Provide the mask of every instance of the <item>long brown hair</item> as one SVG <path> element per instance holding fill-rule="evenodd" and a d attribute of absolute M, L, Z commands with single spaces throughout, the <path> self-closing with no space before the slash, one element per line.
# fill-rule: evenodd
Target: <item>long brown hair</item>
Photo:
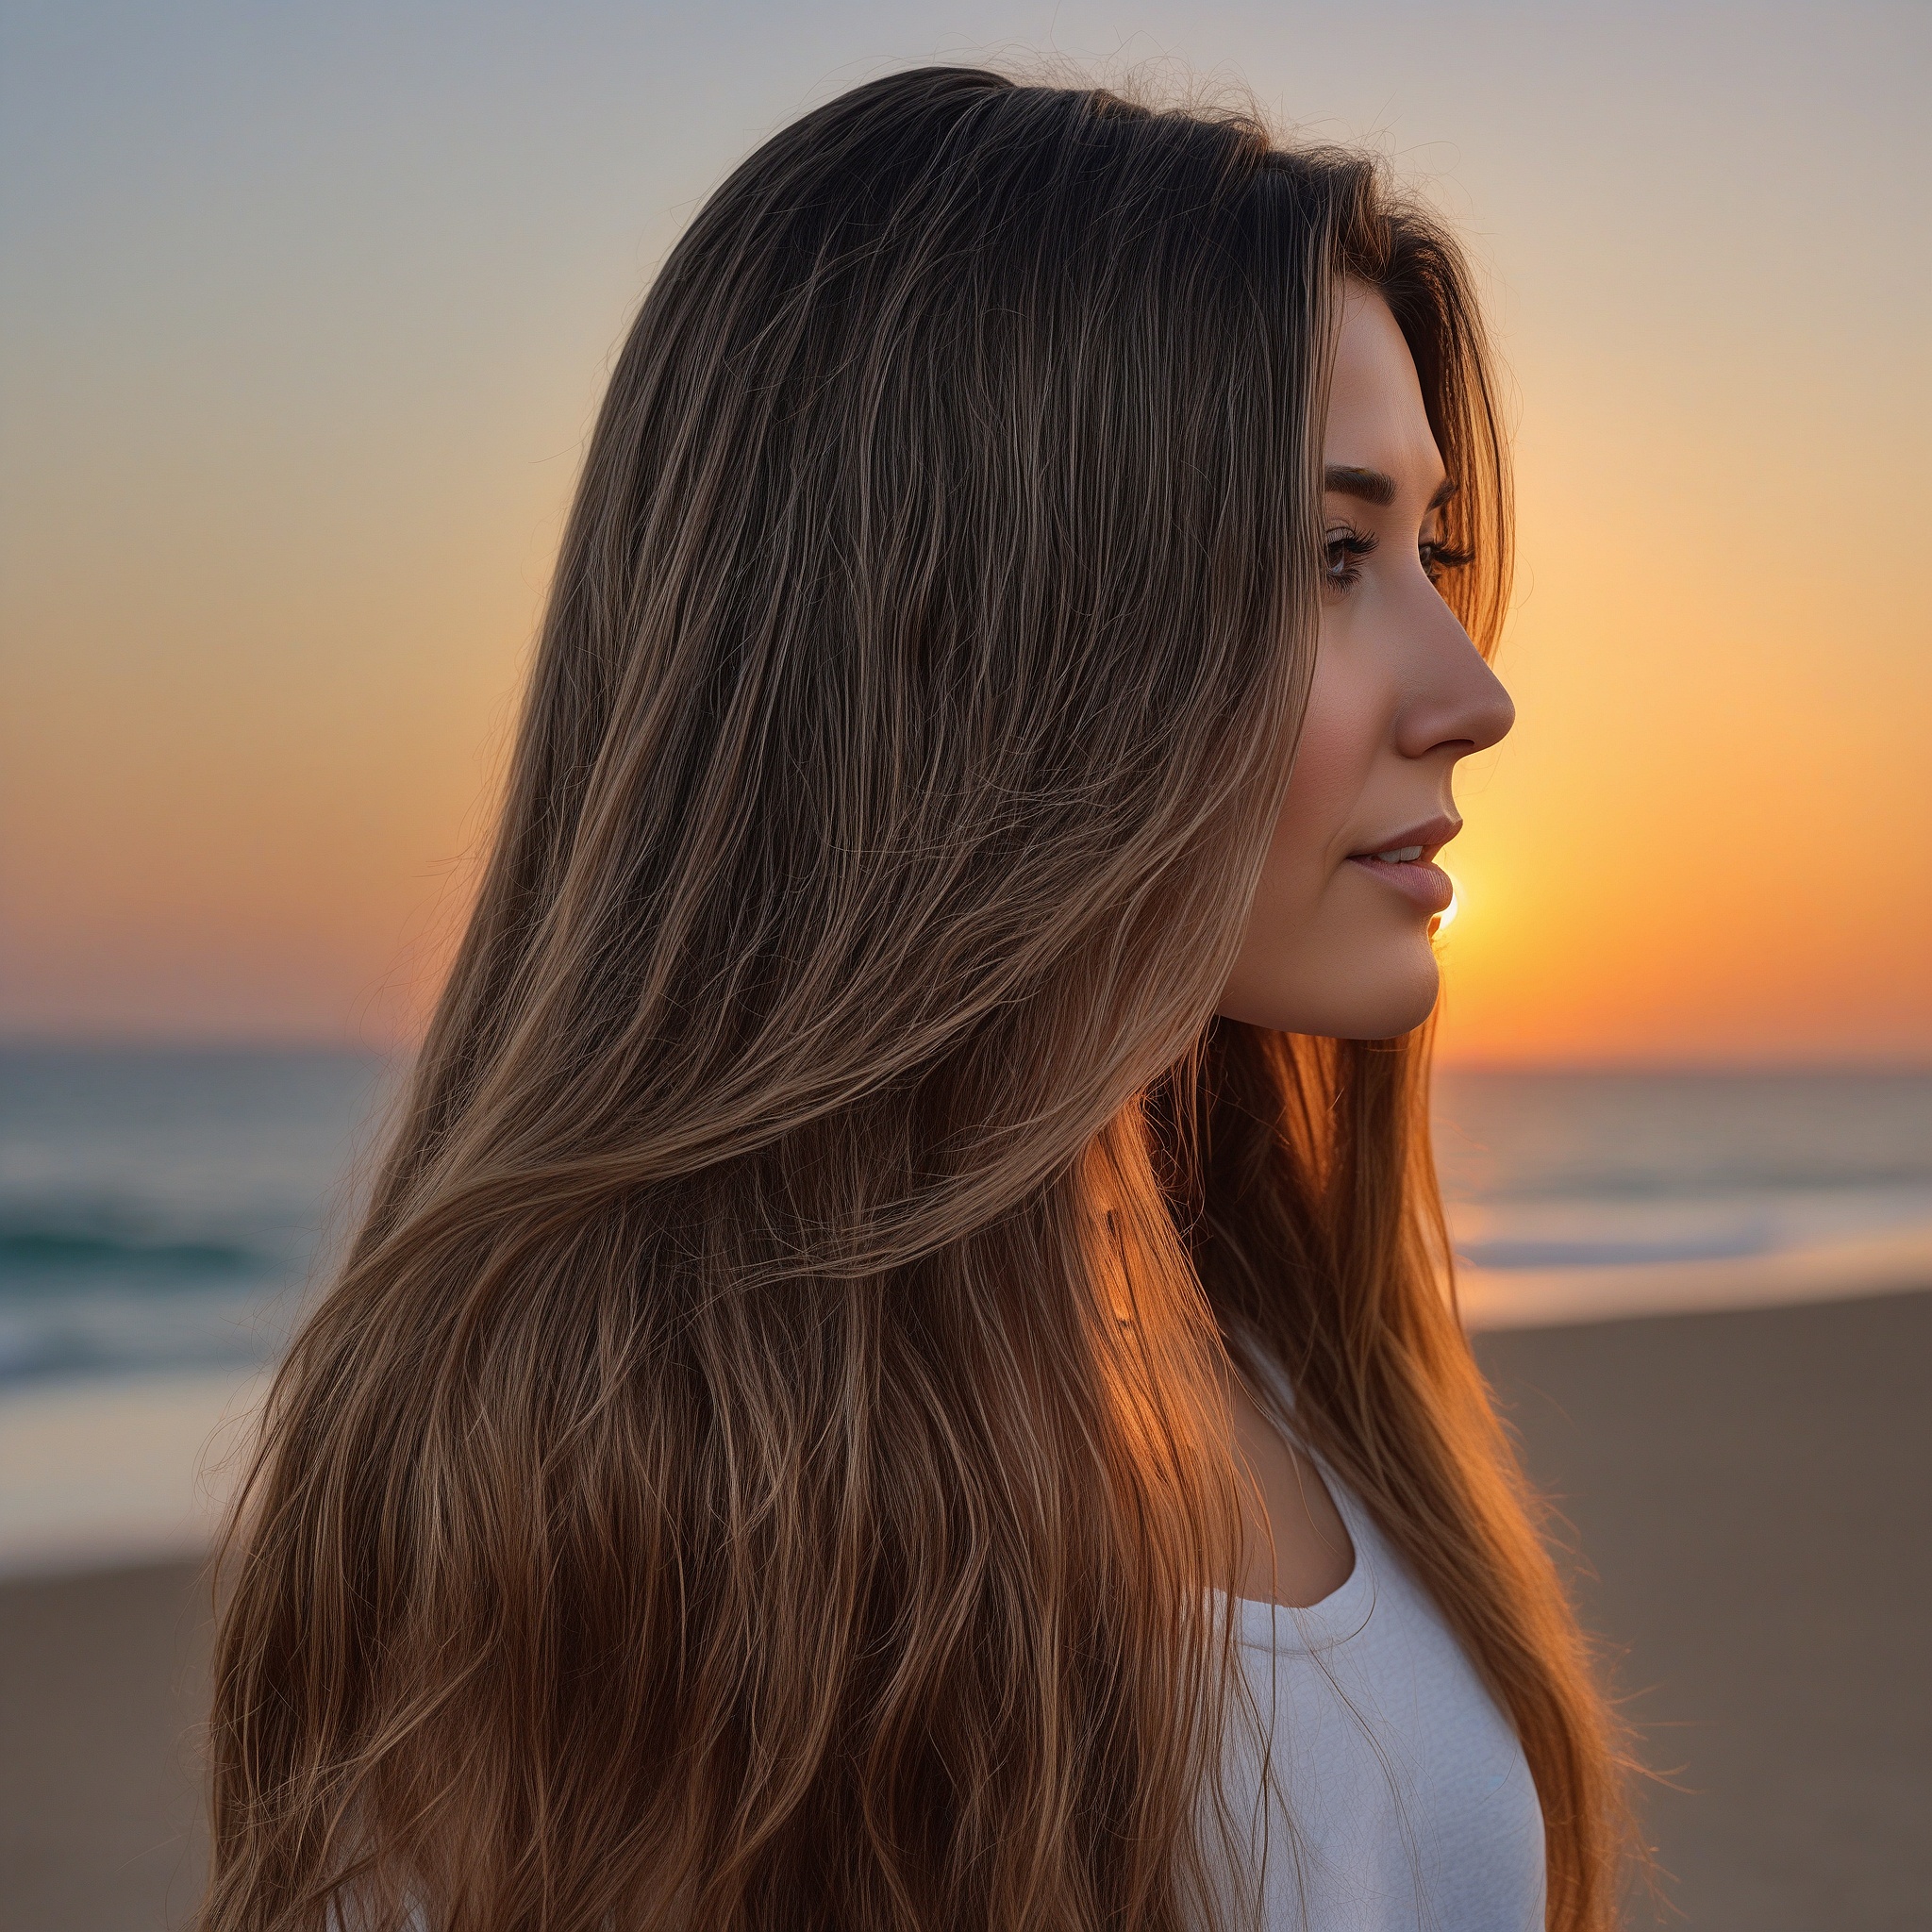
<path fill-rule="evenodd" d="M 1475 312 L 1455 246 L 1361 155 L 1275 144 L 1255 121 L 934 68 L 862 86 L 782 131 L 713 195 L 656 279 L 614 372 L 564 541 L 492 858 L 360 1238 L 282 1369 L 231 1549 L 213 1730 L 215 1863 L 205 1932 L 429 1924 L 446 1931 L 1181 1927 L 1201 1911 L 1230 1671 L 1211 1590 L 1231 1587 L 1238 1520 L 1220 1366 L 1235 1336 L 1279 1357 L 1311 1436 L 1416 1569 L 1523 1738 L 1547 1819 L 1553 1927 L 1608 1924 L 1616 1791 L 1603 1708 L 1454 1313 L 1424 1126 L 1424 1043 L 1298 1041 L 1211 1020 L 1284 786 L 1314 650 L 1322 406 L 1341 277 L 1382 290 L 1412 347 L 1456 495 L 1448 541 L 1478 556 L 1447 591 L 1479 642 L 1494 640 L 1507 584 L 1506 467 Z"/>

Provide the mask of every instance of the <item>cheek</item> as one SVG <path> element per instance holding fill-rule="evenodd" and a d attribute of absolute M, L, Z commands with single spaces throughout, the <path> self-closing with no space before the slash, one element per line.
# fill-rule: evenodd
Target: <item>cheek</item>
<path fill-rule="evenodd" d="M 1375 1040 L 1406 1032 L 1425 1018 L 1437 993 L 1435 964 L 1423 922 L 1399 895 L 1346 861 L 1359 841 L 1386 829 L 1392 805 L 1384 799 L 1378 820 L 1370 794 L 1403 791 L 1391 778 L 1401 760 L 1392 736 L 1399 691 L 1363 638 L 1322 649 L 1289 786 L 1236 962 L 1218 1008 L 1225 1017 L 1278 1030 Z"/>
<path fill-rule="evenodd" d="M 1377 740 L 1374 708 L 1369 693 L 1353 688 L 1327 652 L 1318 663 L 1291 781 L 1271 846 L 1263 889 L 1294 899 L 1299 909 L 1307 910 L 1346 854 L 1347 833 L 1372 767 Z"/>

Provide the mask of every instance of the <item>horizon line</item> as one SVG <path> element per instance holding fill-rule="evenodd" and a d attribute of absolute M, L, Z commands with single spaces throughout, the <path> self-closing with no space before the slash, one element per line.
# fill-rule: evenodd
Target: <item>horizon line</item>
<path fill-rule="evenodd" d="M 1435 1058 L 1433 1072 L 1451 1074 L 1627 1075 L 1869 1074 L 1904 1077 L 1932 1075 L 1932 1058 L 1917 1049 L 1894 1055 L 1851 1053 L 1677 1055 L 1633 1053 L 1594 1056 L 1569 1051 L 1545 1055 L 1443 1054 Z M 0 1054 L 44 1052 L 209 1055 L 274 1054 L 355 1055 L 374 1058 L 413 1055 L 422 1043 L 419 1036 L 369 1037 L 322 1029 L 277 1032 L 164 1031 L 111 1027 L 94 1029 L 32 1028 L 15 1030 L 0 1026 Z"/>

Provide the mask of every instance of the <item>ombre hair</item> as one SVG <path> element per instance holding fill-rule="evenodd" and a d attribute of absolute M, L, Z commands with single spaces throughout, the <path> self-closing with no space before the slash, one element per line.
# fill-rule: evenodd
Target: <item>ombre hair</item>
<path fill-rule="evenodd" d="M 1405 333 L 1450 475 L 1447 543 L 1475 557 L 1443 590 L 1480 646 L 1494 642 L 1508 584 L 1507 471 L 1477 314 L 1457 249 L 1359 153 L 1276 143 L 1256 121 L 935 67 L 864 85 L 785 128 L 711 196 L 656 279 L 614 370 L 564 540 L 491 859 L 358 1239 L 281 1370 L 228 1553 L 212 1739 L 214 1866 L 203 1932 L 715 1932 L 1180 1929 L 1211 1909 L 1220 1754 L 1241 1705 L 1220 1601 L 1240 1561 L 1225 1364 L 1259 1349 L 1292 1381 L 1301 1424 L 1425 1585 L 1524 1743 L 1547 1824 L 1551 1927 L 1609 1926 L 1620 1817 L 1613 1729 L 1457 1321 L 1425 1128 L 1426 1042 L 1293 1039 L 1213 1018 L 1283 793 L 1310 675 L 1319 608 L 1321 423 L 1343 279 L 1380 290 Z"/>

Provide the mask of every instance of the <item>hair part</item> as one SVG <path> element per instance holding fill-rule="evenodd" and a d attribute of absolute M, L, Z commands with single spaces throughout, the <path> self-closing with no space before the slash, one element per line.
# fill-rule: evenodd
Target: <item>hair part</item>
<path fill-rule="evenodd" d="M 281 1369 L 229 1551 L 213 1731 L 215 1867 L 203 1932 L 387 1931 L 420 1909 L 440 1931 L 1180 1927 L 1205 1907 L 1233 1661 L 1208 1593 L 1235 1574 L 1239 1521 L 1220 1376 L 1229 1343 L 1252 1336 L 1291 1371 L 1314 1436 L 1424 1580 L 1523 1737 L 1548 1820 L 1553 1927 L 1607 1927 L 1616 1808 L 1607 1720 L 1451 1307 L 1423 1122 L 1424 1041 L 1339 1047 L 1211 1022 L 1286 781 L 1315 648 L 1322 403 L 1343 278 L 1381 289 L 1409 341 L 1451 475 L 1450 540 L 1481 551 L 1447 591 L 1480 643 L 1492 642 L 1507 591 L 1507 474 L 1475 312 L 1455 246 L 1357 154 L 1275 144 L 1257 123 L 940 67 L 861 86 L 783 130 L 722 186 L 664 264 L 617 363 L 566 531 L 493 855 L 360 1238 Z"/>

